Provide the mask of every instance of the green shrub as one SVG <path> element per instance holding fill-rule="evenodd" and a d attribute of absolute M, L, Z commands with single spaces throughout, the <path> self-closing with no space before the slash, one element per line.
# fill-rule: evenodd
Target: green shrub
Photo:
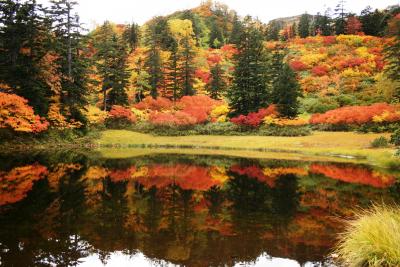
<path fill-rule="evenodd" d="M 390 143 L 394 144 L 396 146 L 400 146 L 400 128 L 398 128 L 398 130 L 397 128 L 391 136 Z"/>
<path fill-rule="evenodd" d="M 199 135 L 224 135 L 228 136 L 239 135 L 248 135 L 271 136 L 303 136 L 311 134 L 311 129 L 307 126 L 261 126 L 260 128 L 242 127 L 230 122 L 225 122 L 201 124 L 193 126 L 177 126 L 171 125 L 157 126 L 147 122 L 140 122 L 133 125 L 128 128 L 129 130 L 161 136 L 176 136 Z"/>
<path fill-rule="evenodd" d="M 381 136 L 377 138 L 372 141 L 370 145 L 373 148 L 381 148 L 388 147 L 389 145 L 389 140 L 384 137 L 385 136 Z"/>
<path fill-rule="evenodd" d="M 316 113 L 324 113 L 330 110 L 340 107 L 339 103 L 333 98 L 328 98 L 330 97 L 324 98 L 316 98 L 313 97 L 309 98 L 304 98 L 300 100 L 300 110 L 301 114 L 306 112 L 311 114 Z"/>
<path fill-rule="evenodd" d="M 358 267 L 365 266 L 400 266 L 400 251 L 399 247 L 400 241 L 400 209 L 396 207 L 378 206 L 374 205 L 370 210 L 361 211 L 357 213 L 354 219 L 347 222 L 345 232 L 340 235 L 340 239 L 334 253 L 338 255 L 338 260 L 341 265 Z"/>
<path fill-rule="evenodd" d="M 299 136 L 306 136 L 311 134 L 311 128 L 307 126 L 270 126 L 266 127 L 261 127 L 257 133 L 258 135 L 265 136 L 286 136 L 290 137 Z"/>

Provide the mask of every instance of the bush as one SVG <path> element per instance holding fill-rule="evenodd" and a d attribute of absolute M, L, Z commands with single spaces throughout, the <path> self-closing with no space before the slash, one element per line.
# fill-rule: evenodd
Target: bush
<path fill-rule="evenodd" d="M 108 116 L 105 121 L 105 123 L 106 127 L 111 128 L 115 128 L 120 129 L 128 127 L 132 124 L 136 123 L 137 120 L 135 115 L 129 108 L 125 108 L 121 106 L 115 105 L 113 105 L 108 115 Z"/>
<path fill-rule="evenodd" d="M 335 251 L 341 264 L 348 266 L 400 266 L 400 252 L 399 248 L 400 240 L 400 210 L 398 207 L 374 206 L 369 210 L 361 211 L 356 214 L 355 219 L 348 221 L 345 232 L 341 234 L 339 242 Z"/>
<path fill-rule="evenodd" d="M 231 122 L 211 123 L 196 125 L 156 125 L 146 122 L 140 122 L 131 126 L 129 129 L 134 131 L 161 136 L 177 136 L 200 135 L 218 135 L 233 136 L 240 135 L 238 136 L 247 135 L 270 136 L 305 136 L 311 134 L 311 129 L 306 126 L 263 126 L 258 129 L 240 126 Z"/>
<path fill-rule="evenodd" d="M 398 128 L 391 136 L 390 143 L 394 144 L 396 146 L 400 146 L 400 128 Z"/>
<path fill-rule="evenodd" d="M 308 113 L 312 114 L 317 113 L 324 113 L 330 110 L 331 110 L 335 109 L 339 107 L 339 104 L 335 99 L 326 97 L 327 98 L 305 98 L 300 100 L 300 109 L 302 113 Z"/>
<path fill-rule="evenodd" d="M 306 136 L 311 134 L 312 132 L 310 128 L 311 127 L 305 126 L 271 126 L 267 127 L 261 127 L 258 132 L 257 135 L 266 136 L 285 136 L 289 137 L 300 136 Z"/>
<path fill-rule="evenodd" d="M 370 145 L 373 148 L 381 148 L 388 147 L 389 145 L 389 140 L 382 136 L 380 137 L 379 137 L 373 140 Z"/>
<path fill-rule="evenodd" d="M 264 109 L 260 109 L 256 112 L 252 112 L 247 115 L 240 115 L 231 119 L 231 122 L 243 127 L 252 127 L 254 128 L 259 127 L 263 120 L 266 116 L 277 116 L 278 114 L 275 105 L 270 105 L 268 108 Z"/>

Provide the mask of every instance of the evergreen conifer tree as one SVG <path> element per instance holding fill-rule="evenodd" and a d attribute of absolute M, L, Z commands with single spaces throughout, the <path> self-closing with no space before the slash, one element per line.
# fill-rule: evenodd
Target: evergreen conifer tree
<path fill-rule="evenodd" d="M 263 42 L 263 36 L 260 30 L 253 25 L 250 20 L 246 22 L 239 46 L 239 52 L 235 59 L 236 61 L 233 82 L 232 86 L 228 92 L 228 97 L 233 116 L 240 114 L 247 114 L 267 106 L 269 102 L 269 94 L 266 82 L 266 59 L 265 50 Z"/>

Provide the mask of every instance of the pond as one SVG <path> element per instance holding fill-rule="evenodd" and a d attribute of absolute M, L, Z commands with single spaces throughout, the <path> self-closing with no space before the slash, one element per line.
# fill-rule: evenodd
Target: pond
<path fill-rule="evenodd" d="M 351 216 L 353 208 L 369 206 L 374 202 L 400 202 L 400 187 L 396 175 L 370 166 L 345 163 L 249 159 L 234 157 L 191 155 L 160 155 L 154 154 L 124 159 L 106 159 L 96 154 L 52 151 L 51 153 L 9 154 L 0 155 L 0 266 L 234 266 L 334 266 L 329 255 L 339 232 L 343 230 L 342 219 Z"/>

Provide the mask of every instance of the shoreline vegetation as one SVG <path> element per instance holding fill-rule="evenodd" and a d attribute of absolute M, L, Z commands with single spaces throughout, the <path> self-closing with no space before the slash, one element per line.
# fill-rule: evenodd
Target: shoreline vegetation
<path fill-rule="evenodd" d="M 5 151 L 20 151 L 28 149 L 36 150 L 51 149 L 88 149 L 99 152 L 106 157 L 131 157 L 144 154 L 155 153 L 191 154 L 195 153 L 264 158 L 309 159 L 322 159 L 326 160 L 364 163 L 394 170 L 400 166 L 400 160 L 394 156 L 396 148 L 392 146 L 372 148 L 371 143 L 375 140 L 381 138 L 390 138 L 390 133 L 366 133 L 344 132 L 326 132 L 314 131 L 310 135 L 290 137 L 282 136 L 234 135 L 198 135 L 176 136 L 159 136 L 127 130 L 95 130 L 78 137 L 75 132 L 54 133 L 39 139 L 16 139 L 0 145 Z"/>

